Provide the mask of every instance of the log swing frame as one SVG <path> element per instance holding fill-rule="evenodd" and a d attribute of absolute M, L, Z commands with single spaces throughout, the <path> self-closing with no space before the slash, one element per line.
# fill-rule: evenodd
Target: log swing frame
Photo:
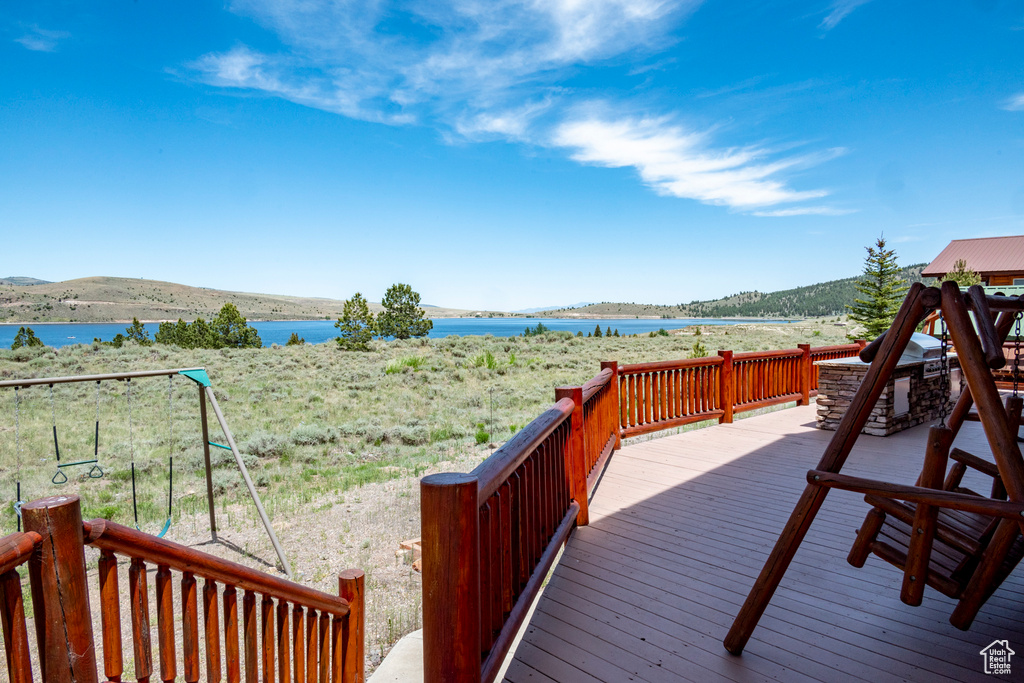
<path fill-rule="evenodd" d="M 1016 424 L 1012 425 L 1002 404 L 991 370 L 1005 364 L 1001 346 L 1024 307 L 1024 298 L 987 295 L 976 285 L 965 296 L 954 282 L 943 282 L 941 289 L 912 284 L 890 328 L 860 352 L 861 360 L 871 365 L 816 468 L 808 472 L 807 484 L 723 642 L 727 651 L 735 655 L 741 654 L 832 487 L 917 503 L 920 507 L 970 510 L 1001 519 L 986 552 L 970 580 L 950 621 L 965 630 L 991 593 L 999 566 L 1024 526 L 1024 461 L 1017 441 Z M 910 486 L 851 477 L 840 472 L 917 326 L 933 311 L 940 309 L 947 323 L 966 385 L 950 414 L 947 437 L 951 443 L 974 403 L 1007 495 L 1006 501 L 928 487 L 925 482 Z M 973 310 L 977 324 L 977 332 L 968 312 Z"/>
<path fill-rule="evenodd" d="M 293 575 L 290 565 L 280 544 L 238 449 L 231 431 L 216 399 L 210 379 L 204 367 L 181 368 L 87 375 L 7 380 L 0 381 L 0 389 L 11 388 L 15 389 L 16 405 L 18 401 L 18 389 L 41 385 L 52 385 L 83 382 L 124 381 L 140 378 L 181 375 L 193 381 L 198 388 L 199 409 L 202 432 L 205 472 L 211 535 L 215 542 L 218 538 L 211 466 L 210 446 L 214 445 L 231 451 L 249 493 L 276 553 L 283 571 L 290 579 Z M 210 441 L 207 403 L 212 409 L 224 436 L 227 446 Z M 20 501 L 20 438 L 17 455 L 19 464 L 18 497 Z"/>

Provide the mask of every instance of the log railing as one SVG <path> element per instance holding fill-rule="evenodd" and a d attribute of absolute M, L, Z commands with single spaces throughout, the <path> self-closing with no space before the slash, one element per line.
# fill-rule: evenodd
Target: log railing
<path fill-rule="evenodd" d="M 421 509 L 423 569 L 424 683 L 493 681 L 498 672 L 560 549 L 576 525 L 588 523 L 588 497 L 618 441 L 617 363 L 605 363 L 600 374 L 582 386 L 556 388 L 557 402 L 469 474 L 437 474 L 421 480 Z"/>
<path fill-rule="evenodd" d="M 621 438 L 629 437 L 704 420 L 721 418 L 725 413 L 722 407 L 720 390 L 724 358 L 719 355 L 711 357 L 620 365 L 618 369 Z"/>
<path fill-rule="evenodd" d="M 340 596 L 326 594 L 100 518 L 83 523 L 77 496 L 60 496 L 30 502 L 21 508 L 27 533 L 0 538 L 0 587 L 3 597 L 3 624 L 9 676 L 11 681 L 31 681 L 27 642 L 17 635 L 18 621 L 24 633 L 24 615 L 20 612 L 20 580 L 12 568 L 29 557 L 29 573 L 42 681 L 58 683 L 97 682 L 98 662 L 83 547 L 90 545 L 100 550 L 98 570 L 103 680 L 121 681 L 125 670 L 118 558 L 128 559 L 127 588 L 131 642 L 127 652 L 136 680 L 236 682 L 277 681 L 352 683 L 364 681 L 364 628 L 363 573 L 357 570 L 343 571 L 339 578 Z M 154 664 L 151 637 L 149 570 L 154 567 L 158 663 Z M 203 621 L 204 647 L 200 647 L 200 613 Z M 201 607 L 197 580 L 203 580 Z"/>
<path fill-rule="evenodd" d="M 33 679 L 21 583 L 21 579 L 16 568 L 28 561 L 35 549 L 42 542 L 42 537 L 37 533 L 29 531 L 11 534 L 0 539 L 0 619 L 4 640 L 8 679 L 12 683 L 31 683 Z"/>
<path fill-rule="evenodd" d="M 617 366 L 620 439 L 711 419 L 732 423 L 733 414 L 788 402 L 806 404 L 817 391 L 817 368 L 813 365 L 814 361 L 856 356 L 865 343 L 812 348 L 804 343 L 795 349 L 738 353 L 722 350 L 715 356 L 682 360 L 640 363 Z"/>
<path fill-rule="evenodd" d="M 618 445 L 618 402 L 616 374 L 617 362 L 602 363 L 602 372 L 583 385 L 581 393 L 583 413 L 583 447 L 584 467 L 587 477 L 587 492 L 592 492 L 602 472 L 607 459 Z M 562 398 L 562 390 L 556 390 L 556 398 Z"/>
<path fill-rule="evenodd" d="M 734 414 L 788 402 L 804 403 L 809 392 L 810 364 L 808 346 L 802 348 L 787 350 L 737 353 L 732 355 L 732 401 Z"/>

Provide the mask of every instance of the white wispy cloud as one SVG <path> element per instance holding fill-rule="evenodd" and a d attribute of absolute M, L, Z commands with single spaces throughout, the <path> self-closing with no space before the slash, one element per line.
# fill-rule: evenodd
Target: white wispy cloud
<path fill-rule="evenodd" d="M 687 130 L 665 118 L 607 118 L 600 115 L 585 115 L 557 126 L 552 141 L 553 145 L 572 149 L 572 158 L 582 163 L 611 167 L 631 167 L 636 169 L 642 180 L 660 194 L 691 199 L 741 210 L 818 199 L 829 194 L 824 190 L 794 190 L 778 177 L 783 171 L 808 167 L 840 154 L 843 150 L 833 150 L 823 153 L 780 157 L 764 147 L 714 148 L 709 134 Z M 822 213 L 820 208 L 810 208 L 805 211 Z"/>
<path fill-rule="evenodd" d="M 673 117 L 581 114 L 588 94 L 562 86 L 581 69 L 621 56 L 653 57 L 673 41 L 673 30 L 701 4 L 701 0 L 370 0 L 355 2 L 304 0 L 236 0 L 231 9 L 252 17 L 274 33 L 284 46 L 271 54 L 241 44 L 227 51 L 205 54 L 186 66 L 185 75 L 211 85 L 260 92 L 353 118 L 395 125 L 418 124 L 436 127 L 445 139 L 467 141 L 501 139 L 566 149 L 580 163 L 635 168 L 643 181 L 659 193 L 744 210 L 818 199 L 828 194 L 823 190 L 795 190 L 789 184 L 785 175 L 836 156 L 837 150 L 789 156 L 757 144 L 736 148 L 717 148 L 710 134 L 688 131 Z"/>
<path fill-rule="evenodd" d="M 856 9 L 861 6 L 868 3 L 871 0 L 836 0 L 830 7 L 829 13 L 818 26 L 826 31 L 831 30 Z"/>
<path fill-rule="evenodd" d="M 1003 104 L 1002 108 L 1009 111 L 1024 111 L 1024 93 L 1019 93 L 1007 99 Z"/>
<path fill-rule="evenodd" d="M 24 47 L 33 51 L 52 52 L 56 49 L 60 41 L 70 37 L 70 33 L 66 31 L 43 29 L 37 26 L 33 26 L 23 35 L 14 40 Z"/>

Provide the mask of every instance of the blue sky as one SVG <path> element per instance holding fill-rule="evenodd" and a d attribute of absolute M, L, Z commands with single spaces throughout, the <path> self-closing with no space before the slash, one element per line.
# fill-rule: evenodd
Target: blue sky
<path fill-rule="evenodd" d="M 58 280 L 95 275 L 142 277 L 224 289 L 346 298 L 357 290 L 376 301 L 393 281 L 410 282 L 427 303 L 457 307 L 509 309 L 586 301 L 686 302 L 755 289 L 768 291 L 858 274 L 868 245 L 883 232 L 905 264 L 930 260 L 953 238 L 1024 233 L 1024 3 L 987 0 L 924 3 L 853 0 L 806 2 L 701 2 L 685 0 L 461 0 L 450 2 L 249 0 L 221 3 L 4 3 L 0 16 L 0 272 Z"/>

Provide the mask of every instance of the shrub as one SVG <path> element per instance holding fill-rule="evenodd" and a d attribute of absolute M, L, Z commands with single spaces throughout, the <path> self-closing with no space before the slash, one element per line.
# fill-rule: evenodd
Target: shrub
<path fill-rule="evenodd" d="M 477 430 L 475 436 L 476 442 L 478 445 L 483 444 L 489 442 L 490 438 L 490 434 L 486 431 L 485 426 L 482 422 L 477 425 Z"/>
<path fill-rule="evenodd" d="M 265 432 L 257 432 L 251 436 L 238 447 L 241 452 L 253 455 L 259 458 L 279 457 L 284 451 L 288 444 L 287 440 L 277 435 Z"/>
<path fill-rule="evenodd" d="M 336 439 L 336 435 L 333 429 L 324 426 L 312 424 L 301 424 L 292 430 L 290 436 L 292 442 L 301 445 L 317 445 L 331 442 Z"/>

